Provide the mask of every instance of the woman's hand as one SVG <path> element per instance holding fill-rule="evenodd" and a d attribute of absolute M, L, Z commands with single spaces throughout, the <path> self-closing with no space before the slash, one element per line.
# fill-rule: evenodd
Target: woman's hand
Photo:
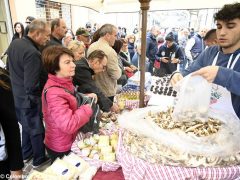
<path fill-rule="evenodd" d="M 130 65 L 130 67 L 133 71 L 137 70 L 137 67 L 133 65 Z"/>
<path fill-rule="evenodd" d="M 128 72 L 133 72 L 133 70 L 129 67 L 124 67 L 124 71 L 125 70 Z"/>
<path fill-rule="evenodd" d="M 98 99 L 97 95 L 94 93 L 90 93 L 85 95 L 91 98 L 94 98 L 95 99 L 95 103 L 97 103 Z"/>

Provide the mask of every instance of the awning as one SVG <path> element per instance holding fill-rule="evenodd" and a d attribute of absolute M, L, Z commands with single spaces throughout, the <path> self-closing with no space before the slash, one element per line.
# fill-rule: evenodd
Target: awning
<path fill-rule="evenodd" d="M 140 4 L 138 0 L 56 0 L 54 1 L 58 2 L 75 5 L 92 9 L 96 11 L 105 13 L 118 12 L 139 12 L 140 10 Z M 238 2 L 235 0 L 151 0 L 150 4 L 150 8 L 149 11 L 166 10 L 188 9 L 197 9 L 216 8 L 220 8 L 225 4 L 236 2 Z"/>

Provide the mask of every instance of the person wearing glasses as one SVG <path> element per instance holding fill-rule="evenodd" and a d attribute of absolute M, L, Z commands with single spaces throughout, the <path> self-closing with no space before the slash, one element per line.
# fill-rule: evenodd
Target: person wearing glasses
<path fill-rule="evenodd" d="M 79 86 L 79 91 L 83 93 L 94 93 L 97 95 L 98 99 L 98 103 L 100 107 L 100 109 L 106 112 L 112 111 L 113 112 L 118 112 L 119 110 L 118 106 L 114 103 L 107 97 L 103 94 L 103 93 L 96 85 L 94 78 L 95 75 L 103 72 L 106 71 L 107 63 L 108 59 L 106 54 L 101 50 L 94 50 L 94 51 L 90 53 L 87 59 L 83 57 L 80 61 L 76 61 L 75 64 L 76 64 L 75 75 L 73 78 L 73 81 L 75 86 Z"/>
<path fill-rule="evenodd" d="M 117 29 L 114 25 L 110 24 L 105 24 L 100 28 L 99 33 L 99 37 L 100 37 L 97 41 L 90 45 L 90 46 L 87 53 L 88 55 L 95 50 L 102 50 L 108 57 L 107 67 L 106 71 L 104 71 L 95 75 L 96 84 L 99 89 L 109 98 L 113 101 L 117 91 L 117 81 L 121 76 L 121 70 L 118 64 L 118 60 L 117 53 L 113 50 L 112 46 L 113 46 L 117 37 Z"/>
<path fill-rule="evenodd" d="M 29 25 L 34 19 L 35 21 L 35 17 L 29 16 L 26 18 L 25 24 L 26 22 L 26 27 L 24 31 L 24 36 L 27 36 L 29 29 Z"/>

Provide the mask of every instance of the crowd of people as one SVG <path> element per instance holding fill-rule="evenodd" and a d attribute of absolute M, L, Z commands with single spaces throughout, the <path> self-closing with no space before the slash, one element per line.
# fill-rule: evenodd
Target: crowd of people
<path fill-rule="evenodd" d="M 87 22 L 86 27 L 79 27 L 75 34 L 67 28 L 65 20 L 60 18 L 53 19 L 49 25 L 45 20 L 26 17 L 27 26 L 24 30 L 22 23 L 18 22 L 14 24 L 15 33 L 6 52 L 8 56 L 7 71 L 0 68 L 0 92 L 1 100 L 5 98 L 0 105 L 4 119 L 1 118 L 0 129 L 0 174 L 22 175 L 23 162 L 33 159 L 32 167 L 36 169 L 52 162 L 57 158 L 68 154 L 71 150 L 71 146 L 80 128 L 89 121 L 93 111 L 89 104 L 78 106 L 74 93 L 76 85 L 78 91 L 96 99 L 101 110 L 107 112 L 119 112 L 119 107 L 114 101 L 114 97 L 121 87 L 125 85 L 127 81 L 139 68 L 139 58 L 141 54 L 141 38 L 136 33 L 142 32 L 135 28 L 133 33 L 127 34 L 126 28 L 119 28 L 111 24 L 105 24 L 97 29 L 97 27 L 91 28 L 91 24 Z M 240 94 L 238 82 L 240 78 L 240 65 L 239 61 L 240 51 L 240 3 L 226 5 L 215 15 L 216 29 L 207 30 L 206 28 L 200 28 L 198 32 L 185 28 L 178 31 L 175 27 L 169 32 L 162 32 L 160 27 L 155 26 L 151 27 L 147 34 L 146 55 L 146 70 L 152 74 L 161 77 L 172 73 L 172 83 L 174 84 L 192 71 L 196 75 L 201 75 L 207 80 L 223 87 L 224 94 L 226 94 L 229 105 L 229 111 L 234 112 L 240 118 Z M 22 125 L 22 135 L 20 144 L 20 133 L 17 121 Z"/>

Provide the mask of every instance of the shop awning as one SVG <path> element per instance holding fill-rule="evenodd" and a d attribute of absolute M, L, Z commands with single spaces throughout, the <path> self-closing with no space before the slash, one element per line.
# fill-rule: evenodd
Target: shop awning
<path fill-rule="evenodd" d="M 118 12 L 138 12 L 140 9 L 140 4 L 138 0 L 55 0 L 55 1 L 68 4 L 76 5 L 78 6 L 90 8 L 96 11 L 105 13 Z M 149 11 L 166 10 L 187 9 L 196 9 L 215 8 L 220 8 L 225 4 L 230 3 L 237 2 L 237 0 L 151 0 L 150 5 L 150 7 Z"/>

